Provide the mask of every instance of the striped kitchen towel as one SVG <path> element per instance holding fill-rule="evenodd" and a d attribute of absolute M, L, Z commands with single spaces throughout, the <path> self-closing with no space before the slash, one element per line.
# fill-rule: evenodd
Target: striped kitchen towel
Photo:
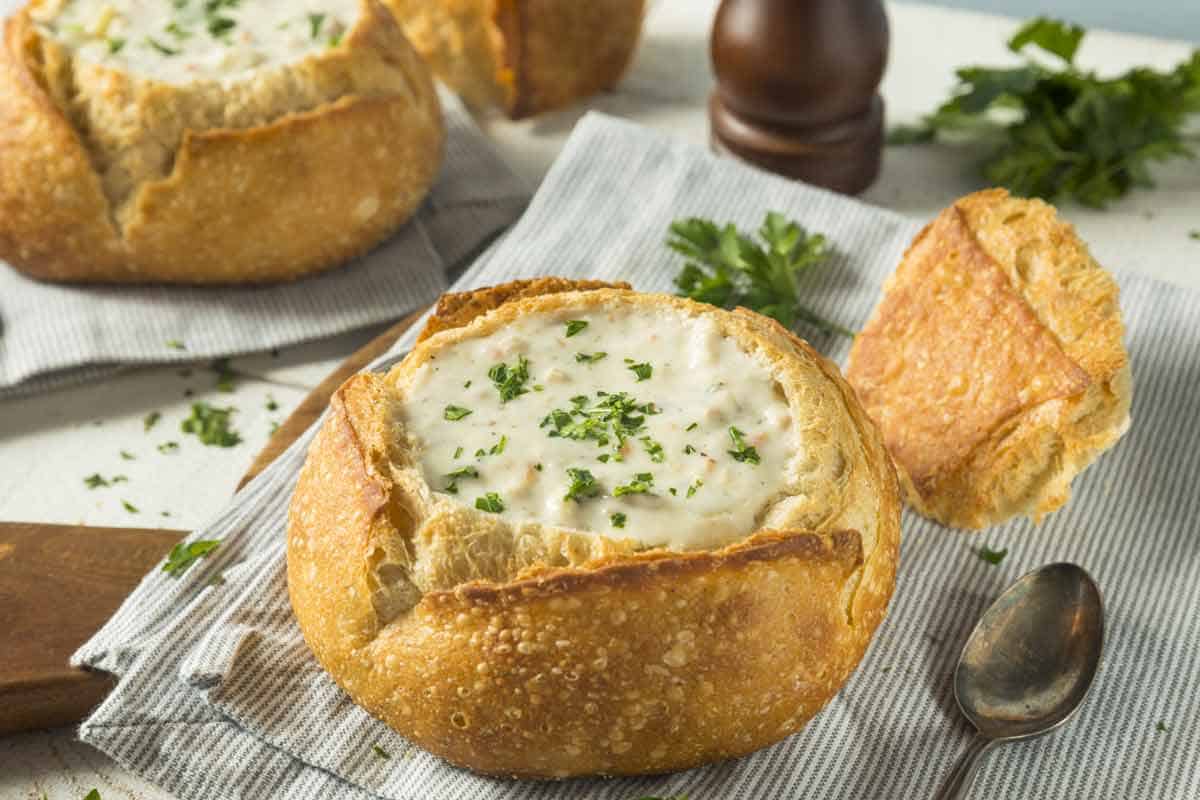
<path fill-rule="evenodd" d="M 517 218 L 528 200 L 528 189 L 506 166 L 455 95 L 440 88 L 447 131 L 445 161 L 434 188 L 415 216 L 389 239 L 364 256 L 331 271 L 294 282 L 258 287 L 85 286 L 40 283 L 0 262 L 0 398 L 32 394 L 107 376 L 132 365 L 187 361 L 259 351 L 317 339 L 398 318 L 429 302 L 447 287 L 448 276 Z"/>
<path fill-rule="evenodd" d="M 1036 566 L 1061 559 L 1081 563 L 1097 578 L 1106 598 L 1109 637 L 1099 680 L 1080 715 L 1053 737 L 999 748 L 983 766 L 978 797 L 1196 799 L 1200 746 L 1200 613 L 1200 490 L 1200 295 L 1138 277 L 1121 276 L 1124 313 L 1137 382 L 1132 431 L 1075 483 L 1075 498 L 1038 528 L 1019 520 L 970 537 L 906 512 L 902 568 L 888 617 L 851 681 L 803 731 L 755 755 L 671 775 L 629 779 L 528 783 L 483 777 L 455 768 L 420 750 L 354 705 L 315 664 L 293 620 L 286 593 L 284 544 L 287 504 L 313 431 L 296 443 L 196 536 L 223 540 L 220 549 L 177 581 L 152 572 L 104 629 L 76 653 L 75 663 L 117 672 L 119 686 L 81 728 L 81 738 L 186 800 L 305 797 L 407 800 L 621 800 L 686 793 L 693 800 L 800 797 L 881 799 L 931 796 L 970 736 L 954 705 L 950 677 L 958 651 L 979 614 L 1010 581 Z M 804 293 L 819 314 L 855 329 L 867 320 L 881 287 L 921 224 L 840 196 L 761 174 L 627 123 L 592 114 L 582 121 L 526 213 L 505 240 L 466 273 L 458 289 L 545 274 L 630 280 L 640 290 L 670 291 L 680 261 L 662 246 L 669 221 L 682 215 L 701 215 L 754 227 L 768 209 L 778 210 L 827 235 L 835 250 L 833 261 L 805 279 Z M 806 330 L 814 346 L 844 362 L 849 343 Z M 974 553 L 981 544 L 1010 551 L 1003 563 L 991 567 Z M 373 368 L 395 363 L 411 336 Z"/>

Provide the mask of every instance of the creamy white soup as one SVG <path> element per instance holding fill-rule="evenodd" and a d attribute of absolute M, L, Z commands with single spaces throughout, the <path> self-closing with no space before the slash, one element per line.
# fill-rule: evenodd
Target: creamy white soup
<path fill-rule="evenodd" d="M 256 69 L 299 61 L 312 53 L 337 45 L 359 16 L 359 0 L 310 0 L 292 3 L 287 0 L 59 0 L 40 4 L 33 14 L 44 31 L 72 49 L 80 59 L 169 83 L 181 84 L 200 79 L 232 81 Z"/>
<path fill-rule="evenodd" d="M 788 462 L 798 451 L 798 437 L 784 396 L 766 363 L 744 351 L 707 317 L 691 317 L 673 309 L 651 312 L 627 307 L 562 315 L 529 315 L 486 337 L 465 340 L 443 351 L 419 369 L 404 398 L 401 416 L 418 449 L 419 464 L 429 485 L 468 506 L 517 523 L 531 521 L 683 550 L 715 547 L 753 533 L 765 509 L 783 493 Z"/>

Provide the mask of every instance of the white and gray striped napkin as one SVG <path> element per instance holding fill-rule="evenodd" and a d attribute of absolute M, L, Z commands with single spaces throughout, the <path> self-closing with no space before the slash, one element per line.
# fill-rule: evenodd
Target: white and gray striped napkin
<path fill-rule="evenodd" d="M 413 219 L 368 254 L 340 268 L 295 282 L 259 287 L 84 286 L 47 284 L 32 280 L 0 261 L 0 398 L 30 394 L 108 376 L 130 365 L 187 361 L 254 352 L 308 341 L 398 318 L 429 302 L 447 287 L 448 275 L 518 217 L 528 200 L 529 191 L 502 161 L 456 96 L 440 88 L 447 130 L 445 161 L 431 193 Z"/>
<path fill-rule="evenodd" d="M 177 581 L 153 572 L 101 632 L 75 655 L 76 663 L 120 673 L 118 688 L 81 728 L 81 737 L 140 774 L 187 799 L 306 797 L 409 800 L 619 800 L 684 793 L 694 800 L 820 796 L 833 799 L 929 797 L 969 738 L 969 729 L 954 707 L 950 676 L 959 648 L 983 608 L 1012 580 L 1037 565 L 1060 560 L 1078 561 L 1096 576 L 1106 596 L 1109 638 L 1100 678 L 1082 712 L 1065 730 L 1045 739 L 1001 748 L 986 763 L 976 792 L 981 797 L 1196 799 L 1200 758 L 1200 613 L 1200 490 L 1200 295 L 1132 276 L 1122 276 L 1123 305 L 1137 381 L 1132 431 L 1077 482 L 1074 501 L 1037 528 L 1022 520 L 970 537 L 906 513 L 902 568 L 890 613 L 856 675 L 804 731 L 756 755 L 668 776 L 539 784 L 482 777 L 454 768 L 417 749 L 353 704 L 314 663 L 291 617 L 284 574 L 285 512 L 312 430 L 240 494 L 198 537 L 224 540 L 217 552 Z M 819 312 L 849 327 L 861 327 L 918 223 L 838 196 L 761 174 L 624 122 L 592 114 L 581 122 L 526 214 L 506 239 L 459 281 L 462 288 L 545 274 L 628 280 L 642 290 L 669 291 L 679 261 L 662 246 L 668 222 L 681 215 L 702 215 L 756 227 L 767 209 L 780 210 L 828 236 L 838 255 L 803 287 Z M 848 343 L 807 332 L 818 349 L 843 361 Z M 973 552 L 982 543 L 1010 552 L 1001 565 L 989 566 Z"/>

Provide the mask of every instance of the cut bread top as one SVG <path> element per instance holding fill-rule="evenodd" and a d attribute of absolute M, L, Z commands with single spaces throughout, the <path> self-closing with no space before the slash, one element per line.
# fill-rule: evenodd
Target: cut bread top
<path fill-rule="evenodd" d="M 52 37 L 83 60 L 137 76 L 173 84 L 186 84 L 198 79 L 232 83 L 261 68 L 289 64 L 339 44 L 344 34 L 354 26 L 360 14 L 359 0 L 308 0 L 297 4 L 262 0 L 43 0 L 30 8 L 43 34 Z"/>

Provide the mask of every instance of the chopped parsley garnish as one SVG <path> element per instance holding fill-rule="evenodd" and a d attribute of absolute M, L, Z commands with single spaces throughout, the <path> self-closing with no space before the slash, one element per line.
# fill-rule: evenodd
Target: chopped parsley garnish
<path fill-rule="evenodd" d="M 506 447 L 508 439 L 506 435 L 501 435 L 500 440 L 488 450 L 488 454 L 493 455 L 498 455 L 503 453 Z"/>
<path fill-rule="evenodd" d="M 1160 733 L 1168 732 L 1169 728 L 1164 721 L 1161 720 L 1156 723 L 1155 730 Z"/>
<path fill-rule="evenodd" d="M 220 39 L 229 33 L 230 30 L 236 26 L 236 22 L 231 18 L 213 15 L 209 17 L 207 21 L 207 29 L 210 35 L 214 38 Z"/>
<path fill-rule="evenodd" d="M 685 432 L 690 432 L 698 427 L 698 422 L 693 422 L 685 428 Z"/>
<path fill-rule="evenodd" d="M 645 447 L 647 454 L 652 462 L 657 463 L 664 462 L 665 456 L 662 445 L 648 436 L 642 436 L 639 440 Z"/>
<path fill-rule="evenodd" d="M 233 407 L 221 408 L 215 407 L 205 402 L 192 403 L 190 417 L 181 423 L 181 431 L 197 436 L 203 444 L 210 446 L 232 447 L 242 442 L 242 436 L 230 427 L 231 417 L 235 410 Z"/>
<path fill-rule="evenodd" d="M 230 366 L 230 362 L 228 358 L 220 358 L 215 360 L 210 364 L 210 368 L 217 373 L 217 379 L 214 387 L 219 391 L 225 393 L 232 393 L 235 388 L 234 380 L 235 375 Z"/>
<path fill-rule="evenodd" d="M 102 800 L 101 796 L 97 788 L 92 788 L 82 800 Z"/>
<path fill-rule="evenodd" d="M 84 478 L 84 483 L 89 489 L 106 488 L 119 483 L 123 483 L 128 481 L 127 477 L 123 475 L 115 475 L 110 479 L 106 479 L 97 472 Z"/>
<path fill-rule="evenodd" d="M 160 453 L 167 454 L 178 451 L 180 445 L 174 441 L 166 441 L 157 445 L 157 448 Z"/>
<path fill-rule="evenodd" d="M 114 37 L 107 40 L 108 50 L 110 54 L 117 54 L 123 49 L 126 43 L 126 39 Z"/>
<path fill-rule="evenodd" d="M 506 403 L 529 391 L 524 387 L 529 378 L 528 361 L 525 357 L 519 355 L 516 364 L 511 366 L 504 363 L 496 364 L 489 370 L 488 375 L 498 390 L 502 403 Z"/>
<path fill-rule="evenodd" d="M 136 460 L 136 456 L 132 453 L 123 449 L 119 451 L 121 459 L 129 461 Z"/>
<path fill-rule="evenodd" d="M 489 492 L 482 496 L 475 499 L 475 508 L 490 513 L 500 513 L 505 510 L 505 506 L 499 495 L 493 492 Z"/>
<path fill-rule="evenodd" d="M 631 359 L 626 358 L 625 362 L 627 366 L 635 375 L 638 383 L 651 378 L 653 371 L 652 365 L 644 362 L 636 363 Z"/>
<path fill-rule="evenodd" d="M 447 405 L 444 411 L 444 419 L 448 421 L 458 421 L 473 413 L 470 409 L 454 405 Z"/>
<path fill-rule="evenodd" d="M 162 54 L 166 56 L 173 56 L 177 55 L 182 51 L 170 47 L 158 41 L 152 37 L 147 36 L 145 39 L 145 44 Z"/>
<path fill-rule="evenodd" d="M 455 451 L 453 458 L 457 459 L 461 457 L 464 449 L 460 446 L 458 446 Z"/>
<path fill-rule="evenodd" d="M 126 500 L 122 500 L 122 505 L 125 510 L 130 513 L 140 513 L 138 508 Z"/>
<path fill-rule="evenodd" d="M 272 395 L 268 395 L 265 407 L 268 411 L 276 411 L 280 408 L 278 402 L 274 399 Z"/>
<path fill-rule="evenodd" d="M 621 460 L 619 452 L 626 438 L 643 433 L 646 416 L 660 413 L 653 403 L 641 403 L 624 392 L 614 393 L 598 392 L 596 402 L 589 408 L 589 398 L 583 394 L 571 398 L 572 409 L 553 409 L 541 422 L 539 427 L 550 428 L 548 435 L 553 438 L 559 437 L 580 441 L 594 440 L 599 448 L 613 443 L 617 453 L 616 460 Z"/>
<path fill-rule="evenodd" d="M 676 496 L 677 494 L 677 490 L 675 487 L 671 487 L 667 490 L 672 496 Z"/>
<path fill-rule="evenodd" d="M 612 494 L 615 498 L 629 494 L 646 494 L 651 493 L 654 479 L 652 473 L 638 473 L 634 475 L 634 480 L 629 483 L 615 487 Z"/>
<path fill-rule="evenodd" d="M 703 480 L 698 479 L 689 486 L 686 492 L 686 497 L 690 498 L 695 495 L 698 489 L 703 486 Z"/>
<path fill-rule="evenodd" d="M 991 565 L 999 565 L 1008 554 L 1008 549 L 1000 550 L 993 550 L 986 545 L 983 545 L 975 551 L 979 558 Z"/>
<path fill-rule="evenodd" d="M 596 483 L 593 475 L 587 469 L 568 468 L 566 472 L 571 481 L 567 492 L 563 499 L 576 501 L 597 496 L 601 493 L 601 487 Z"/>
<path fill-rule="evenodd" d="M 194 562 L 205 557 L 219 546 L 220 540 L 198 540 L 190 543 L 179 542 L 172 548 L 161 570 L 173 577 L 178 577 L 188 570 Z"/>
<path fill-rule="evenodd" d="M 478 470 L 472 466 L 466 466 L 446 474 L 444 477 L 450 481 L 444 488 L 445 491 L 452 494 L 458 494 L 458 480 L 468 478 L 479 478 Z"/>
<path fill-rule="evenodd" d="M 588 327 L 589 323 L 584 320 L 570 320 L 565 323 L 565 335 L 567 339 L 581 332 Z"/>
<path fill-rule="evenodd" d="M 539 472 L 543 471 L 543 465 L 542 463 L 538 463 L 533 467 Z"/>
<path fill-rule="evenodd" d="M 627 518 L 625 514 L 621 512 L 617 512 L 611 515 L 610 520 L 614 528 L 624 528 L 626 523 Z"/>
<path fill-rule="evenodd" d="M 598 456 L 597 460 L 603 463 L 607 463 L 611 457 L 609 453 L 605 453 Z"/>
<path fill-rule="evenodd" d="M 387 760 L 391 758 L 391 755 L 383 748 L 378 744 L 374 744 L 372 747 L 374 754 L 378 757 L 382 759 Z"/>
<path fill-rule="evenodd" d="M 686 444 L 683 452 L 688 455 L 696 453 L 697 449 L 691 444 Z"/>
<path fill-rule="evenodd" d="M 581 352 L 577 352 L 575 355 L 575 359 L 577 363 L 595 363 L 603 359 L 607 356 L 606 352 L 585 353 Z"/>
<path fill-rule="evenodd" d="M 165 31 L 180 40 L 190 38 L 191 33 L 184 29 L 176 22 L 171 22 L 165 27 Z"/>
<path fill-rule="evenodd" d="M 160 421 L 162 415 L 157 410 L 146 415 L 143 420 L 144 431 L 148 432 L 152 428 Z"/>
<path fill-rule="evenodd" d="M 325 14 L 321 13 L 310 13 L 307 15 L 310 31 L 310 38 L 315 40 L 319 37 L 321 28 L 325 18 Z"/>
<path fill-rule="evenodd" d="M 471 380 L 467 380 L 464 384 L 464 388 L 470 388 L 470 385 L 471 387 L 473 381 Z"/>
<path fill-rule="evenodd" d="M 760 457 L 755 447 L 746 445 L 743 439 L 745 434 L 736 427 L 729 427 L 729 433 L 735 449 L 727 451 L 736 461 L 744 463 L 747 462 L 756 465 L 760 463 Z"/>

